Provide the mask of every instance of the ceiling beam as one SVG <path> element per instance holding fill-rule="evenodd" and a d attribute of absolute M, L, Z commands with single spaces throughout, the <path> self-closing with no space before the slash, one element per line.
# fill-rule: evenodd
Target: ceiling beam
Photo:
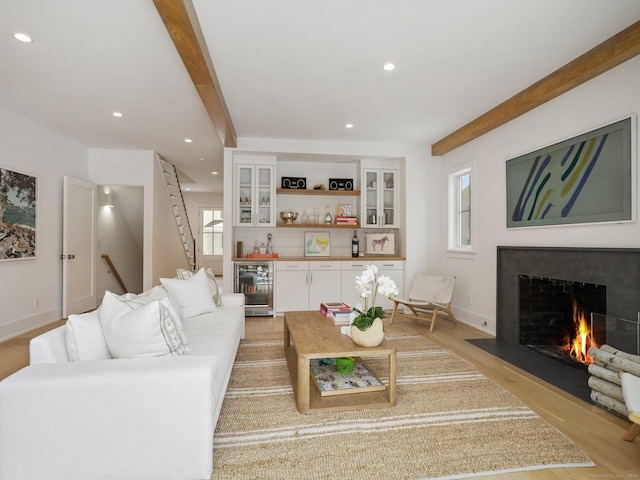
<path fill-rule="evenodd" d="M 189 0 L 153 0 L 163 22 L 183 62 L 224 146 L 233 148 L 237 146 L 236 134 L 219 85 L 203 35 L 192 4 Z"/>
<path fill-rule="evenodd" d="M 504 124 L 587 81 L 611 69 L 640 54 L 640 20 L 564 66 L 452 133 L 432 145 L 432 155 L 441 156 L 470 141 Z"/>

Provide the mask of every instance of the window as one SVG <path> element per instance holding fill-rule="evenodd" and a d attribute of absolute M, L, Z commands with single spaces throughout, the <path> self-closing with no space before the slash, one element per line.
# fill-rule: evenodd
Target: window
<path fill-rule="evenodd" d="M 470 251 L 472 247 L 473 236 L 472 227 L 472 169 L 469 167 L 449 175 L 449 229 L 448 248 L 451 250 L 462 250 Z"/>
<path fill-rule="evenodd" d="M 222 209 L 202 209 L 202 255 L 222 255 L 223 242 L 223 213 Z"/>

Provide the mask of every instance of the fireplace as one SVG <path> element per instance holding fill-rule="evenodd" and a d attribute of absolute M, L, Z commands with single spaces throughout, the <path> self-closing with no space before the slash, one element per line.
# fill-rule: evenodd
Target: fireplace
<path fill-rule="evenodd" d="M 606 286 L 561 279 L 540 277 L 520 274 L 518 280 L 519 308 L 518 312 L 519 332 L 519 344 L 541 353 L 571 364 L 578 363 L 587 364 L 592 362 L 587 350 L 595 343 L 592 333 L 592 321 L 598 322 L 602 315 L 606 315 Z"/>
<path fill-rule="evenodd" d="M 556 326 L 556 309 L 564 311 L 567 307 L 561 306 L 542 307 L 537 310 L 549 309 L 554 316 L 538 321 L 543 316 L 534 308 L 524 312 L 526 318 L 523 325 L 520 318 L 523 301 L 520 294 L 524 283 L 527 288 L 537 289 L 544 283 L 557 283 L 564 289 L 573 289 L 573 295 L 586 304 L 580 307 L 588 310 L 587 319 L 593 315 L 636 320 L 640 311 L 640 249 L 582 248 L 556 247 L 522 247 L 498 246 L 497 251 L 497 281 L 496 338 L 471 341 L 476 345 L 534 375 L 586 401 L 590 401 L 590 390 L 587 383 L 589 374 L 581 364 L 560 361 L 547 353 L 551 342 L 541 340 L 542 332 L 565 330 Z M 548 350 L 541 354 L 538 350 Z"/>

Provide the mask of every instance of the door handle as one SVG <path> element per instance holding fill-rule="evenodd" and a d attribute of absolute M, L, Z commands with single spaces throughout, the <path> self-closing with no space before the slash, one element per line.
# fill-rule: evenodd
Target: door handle
<path fill-rule="evenodd" d="M 68 259 L 75 259 L 75 255 L 71 254 L 69 256 L 68 254 Z"/>

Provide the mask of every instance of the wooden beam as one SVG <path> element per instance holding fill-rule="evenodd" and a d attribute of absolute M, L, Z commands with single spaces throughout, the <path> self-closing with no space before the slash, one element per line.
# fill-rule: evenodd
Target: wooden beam
<path fill-rule="evenodd" d="M 163 22 L 183 62 L 224 146 L 229 147 L 237 147 L 236 133 L 225 103 L 197 18 L 190 0 L 153 0 Z"/>
<path fill-rule="evenodd" d="M 432 155 L 441 156 L 466 143 L 508 122 L 583 83 L 611 69 L 640 54 L 640 20 L 559 69 L 447 136 L 432 145 Z"/>

